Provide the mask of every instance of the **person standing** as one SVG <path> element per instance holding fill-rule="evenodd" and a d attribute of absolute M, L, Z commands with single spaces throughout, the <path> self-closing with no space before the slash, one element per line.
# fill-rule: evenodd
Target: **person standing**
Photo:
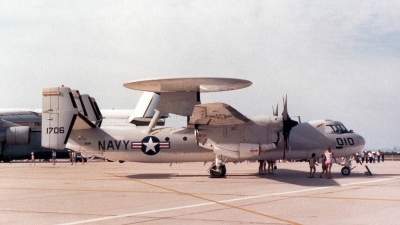
<path fill-rule="evenodd" d="M 72 163 L 76 165 L 76 153 L 74 150 L 72 153 Z"/>
<path fill-rule="evenodd" d="M 318 165 L 315 158 L 315 153 L 312 153 L 310 160 L 309 158 L 310 173 L 309 178 L 314 178 L 314 175 L 316 171 L 316 165 Z"/>
<path fill-rule="evenodd" d="M 31 152 L 31 160 L 30 165 L 33 163 L 35 166 L 35 159 L 34 152 Z"/>
<path fill-rule="evenodd" d="M 373 155 L 372 151 L 369 151 L 368 153 L 369 163 L 372 163 L 373 161 Z"/>
<path fill-rule="evenodd" d="M 73 165 L 73 161 L 72 152 L 71 150 L 68 150 L 70 159 L 71 165 Z"/>
<path fill-rule="evenodd" d="M 57 164 L 56 163 L 56 154 L 55 150 L 52 150 L 52 157 L 53 165 Z"/>
<path fill-rule="evenodd" d="M 321 163 L 322 165 L 322 171 L 319 177 L 322 178 L 322 174 L 323 176 L 324 172 L 327 178 L 327 167 L 325 163 L 326 160 L 325 155 L 324 153 L 321 157 L 322 159 Z"/>
<path fill-rule="evenodd" d="M 384 162 L 384 152 L 381 152 L 382 162 Z"/>
<path fill-rule="evenodd" d="M 268 174 L 274 174 L 274 160 L 267 160 L 268 166 Z"/>
<path fill-rule="evenodd" d="M 265 160 L 258 160 L 259 164 L 259 175 L 265 174 L 265 169 L 264 168 L 265 164 Z"/>
<path fill-rule="evenodd" d="M 81 154 L 80 152 L 81 159 L 82 161 L 82 165 L 86 164 L 85 163 L 85 159 Z M 265 170 L 265 167 L 264 168 Z"/>
<path fill-rule="evenodd" d="M 365 151 L 361 151 L 360 158 L 361 156 L 362 163 L 364 163 L 365 155 Z"/>
<path fill-rule="evenodd" d="M 376 154 L 377 155 L 377 159 L 378 163 L 380 163 L 381 153 L 379 149 Z"/>
<path fill-rule="evenodd" d="M 334 160 L 336 164 L 336 159 L 332 151 L 331 152 L 331 148 L 332 147 L 328 146 L 326 151 L 325 154 L 325 159 L 326 157 L 325 163 L 327 167 L 327 179 L 331 179 L 332 178 L 331 174 L 331 170 L 333 162 L 333 160 Z"/>

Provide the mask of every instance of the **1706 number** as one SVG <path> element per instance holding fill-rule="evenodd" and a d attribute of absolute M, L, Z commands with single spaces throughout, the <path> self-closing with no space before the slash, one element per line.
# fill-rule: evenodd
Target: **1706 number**
<path fill-rule="evenodd" d="M 49 134 L 53 133 L 57 134 L 60 133 L 64 133 L 64 127 L 49 127 L 46 129 L 46 133 Z"/>

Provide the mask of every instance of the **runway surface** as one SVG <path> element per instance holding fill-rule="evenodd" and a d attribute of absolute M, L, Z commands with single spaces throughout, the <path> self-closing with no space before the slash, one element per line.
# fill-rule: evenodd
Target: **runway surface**
<path fill-rule="evenodd" d="M 321 166 L 317 167 L 316 178 L 307 178 L 309 169 L 308 164 L 304 162 L 288 163 L 277 163 L 278 169 L 272 175 L 258 175 L 258 163 L 227 164 L 227 177 L 219 179 L 210 179 L 206 171 L 210 164 L 196 163 L 170 164 L 157 164 L 94 162 L 72 165 L 66 162 L 53 165 L 49 163 L 38 163 L 34 166 L 27 163 L 0 163 L 0 224 L 220 224 L 377 224 L 398 224 L 400 220 L 400 161 L 386 161 L 382 163 L 367 164 L 374 175 L 366 175 L 364 166 L 358 165 L 349 176 L 340 175 L 340 165 L 333 165 L 333 179 L 318 178 Z"/>

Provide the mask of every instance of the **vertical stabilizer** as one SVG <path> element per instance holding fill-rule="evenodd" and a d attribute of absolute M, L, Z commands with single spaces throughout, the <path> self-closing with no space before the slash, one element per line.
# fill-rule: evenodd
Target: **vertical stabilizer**
<path fill-rule="evenodd" d="M 155 93 L 151 92 L 143 92 L 135 108 L 134 113 L 130 116 L 129 121 L 129 122 L 134 124 L 138 126 L 145 126 L 149 125 L 153 117 L 155 116 L 157 108 L 159 107 L 160 99 L 160 94 Z M 158 117 L 156 125 L 161 126 L 165 125 L 165 120 L 162 120 L 166 118 L 167 118 L 169 114 L 167 113 L 160 112 L 159 119 Z"/>
<path fill-rule="evenodd" d="M 74 97 L 72 93 L 70 88 L 64 87 L 54 87 L 52 88 L 47 88 L 43 89 L 42 96 L 43 94 L 42 103 L 42 146 L 47 148 L 56 149 L 64 149 L 69 137 L 76 119 L 78 112 L 78 108 L 75 102 Z"/>
<path fill-rule="evenodd" d="M 72 90 L 72 93 L 76 104 L 78 109 L 78 112 L 85 116 L 86 117 L 88 116 L 85 106 L 83 103 L 83 101 L 79 91 L 77 90 Z"/>
<path fill-rule="evenodd" d="M 100 111 L 94 98 L 90 97 L 88 94 L 82 94 L 81 96 L 82 102 L 84 106 L 86 109 L 87 114 L 86 118 L 97 126 L 101 123 L 102 119 L 102 117 Z"/>

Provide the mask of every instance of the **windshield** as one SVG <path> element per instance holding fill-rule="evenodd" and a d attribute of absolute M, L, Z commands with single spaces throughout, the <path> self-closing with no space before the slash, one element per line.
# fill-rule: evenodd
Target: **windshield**
<path fill-rule="evenodd" d="M 337 124 L 331 125 L 327 125 L 326 128 L 326 133 L 347 133 L 348 131 L 347 129 L 343 124 L 339 123 Z"/>

